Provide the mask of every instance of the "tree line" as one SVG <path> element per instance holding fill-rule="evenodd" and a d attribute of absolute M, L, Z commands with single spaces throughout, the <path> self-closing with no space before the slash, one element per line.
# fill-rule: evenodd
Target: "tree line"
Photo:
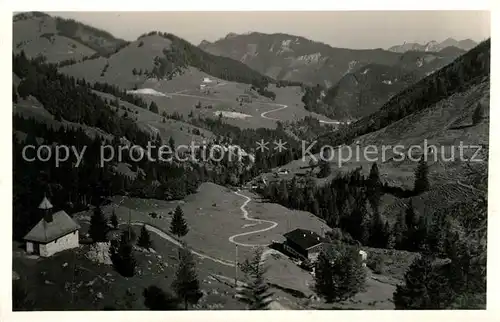
<path fill-rule="evenodd" d="M 101 144 L 109 144 L 116 151 L 123 145 L 118 138 L 106 139 L 97 135 L 93 139 L 81 128 L 51 125 L 42 123 L 32 118 L 28 118 L 15 114 L 13 117 L 14 129 L 18 131 L 13 134 L 13 153 L 14 225 L 16 238 L 21 238 L 39 219 L 34 208 L 46 192 L 55 205 L 68 211 L 81 209 L 89 204 L 97 204 L 101 196 L 109 196 L 118 194 L 166 200 L 180 199 L 189 194 L 194 193 L 201 182 L 211 181 L 218 184 L 227 184 L 234 180 L 233 184 L 239 184 L 240 178 L 241 166 L 237 166 L 237 160 L 215 163 L 153 162 L 144 157 L 137 161 L 137 152 L 123 153 L 121 163 L 130 165 L 128 174 L 116 171 L 117 159 L 100 166 Z M 51 146 L 51 152 L 53 156 L 57 145 L 73 146 L 79 151 L 86 147 L 82 160 L 76 168 L 77 157 L 71 154 L 68 160 L 56 166 L 55 162 L 43 162 L 37 159 L 31 163 L 23 158 L 23 148 L 28 145 L 32 145 L 36 148 L 43 144 Z M 158 135 L 153 144 L 158 147 L 164 144 Z M 31 151 L 26 157 L 33 158 L 35 152 Z"/>
<path fill-rule="evenodd" d="M 136 123 L 131 119 L 118 116 L 115 110 L 109 108 L 105 102 L 82 80 L 77 81 L 75 78 L 66 76 L 58 72 L 56 65 L 40 63 L 37 59 L 28 60 L 22 51 L 21 53 L 13 57 L 13 72 L 22 79 L 17 89 L 18 97 L 25 98 L 30 95 L 35 97 L 43 105 L 45 109 L 57 118 L 98 128 L 106 132 L 119 137 L 124 136 L 131 141 L 146 147 L 149 135 L 139 129 Z"/>
<path fill-rule="evenodd" d="M 411 251 L 436 250 L 441 247 L 439 243 L 444 241 L 437 237 L 446 236 L 447 247 L 452 244 L 455 237 L 451 232 L 451 227 L 445 218 L 436 213 L 434 217 L 417 215 L 410 198 L 406 200 L 406 206 L 397 218 L 394 224 L 390 223 L 379 210 L 381 197 L 386 193 L 391 193 L 394 188 L 381 183 L 378 167 L 374 162 L 367 178 L 363 176 L 360 168 L 345 174 L 339 174 L 324 185 L 318 187 L 313 178 L 309 177 L 304 180 L 300 180 L 295 177 L 289 181 L 284 180 L 271 182 L 260 191 L 264 197 L 273 202 L 279 203 L 289 208 L 308 211 L 324 220 L 333 229 L 332 237 L 353 244 L 357 243 L 367 246 L 382 248 L 392 248 Z M 415 169 L 415 184 L 410 196 L 414 196 L 429 190 L 429 183 L 427 177 L 427 165 L 423 157 Z M 329 169 L 329 165 L 325 162 L 324 168 Z"/>
<path fill-rule="evenodd" d="M 169 39 L 172 43 L 170 49 L 164 51 L 164 57 L 157 57 L 155 67 L 151 73 L 152 75 L 160 78 L 173 76 L 177 72 L 181 72 L 177 69 L 191 66 L 197 68 L 202 71 L 215 77 L 229 81 L 233 81 L 248 84 L 260 84 L 263 82 L 268 82 L 270 78 L 261 74 L 240 62 L 226 57 L 212 55 L 191 44 L 185 40 L 172 34 L 153 31 L 139 37 L 138 39 L 148 36 L 157 35 Z"/>

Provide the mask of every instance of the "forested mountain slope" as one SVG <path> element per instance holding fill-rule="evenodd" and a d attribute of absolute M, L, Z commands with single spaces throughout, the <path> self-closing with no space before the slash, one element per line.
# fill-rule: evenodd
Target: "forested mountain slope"
<path fill-rule="evenodd" d="M 92 57 L 102 56 L 106 56 L 114 52 L 128 43 L 121 39 L 116 38 L 107 32 L 72 20 L 55 17 L 39 12 L 19 13 L 13 17 L 13 48 L 16 53 L 23 51 L 30 57 L 35 57 L 42 54 L 46 58 L 48 62 L 55 63 L 78 61 Z"/>

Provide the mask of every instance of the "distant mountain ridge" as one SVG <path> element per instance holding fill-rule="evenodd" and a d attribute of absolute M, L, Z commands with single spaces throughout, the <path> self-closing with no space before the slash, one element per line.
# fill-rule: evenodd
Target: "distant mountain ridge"
<path fill-rule="evenodd" d="M 84 78 L 92 83 L 97 82 L 112 84 L 126 89 L 130 89 L 143 83 L 147 78 L 170 79 L 182 73 L 191 66 L 212 76 L 225 80 L 265 87 L 272 80 L 241 62 L 226 57 L 213 55 L 172 34 L 154 31 L 140 36 L 137 40 L 129 42 L 116 38 L 108 32 L 74 21 L 51 16 L 40 12 L 19 13 L 13 17 L 13 50 L 16 55 L 22 51 L 29 58 L 39 57 L 48 62 L 57 64 L 61 72 L 76 78 Z"/>
<path fill-rule="evenodd" d="M 15 54 L 23 51 L 29 56 L 33 57 L 39 55 L 43 55 L 50 63 L 59 63 L 63 61 L 81 60 L 85 57 L 108 56 L 128 44 L 125 40 L 118 38 L 103 30 L 89 26 L 71 19 L 64 19 L 59 17 L 51 16 L 42 12 L 24 12 L 15 15 L 13 18 L 13 46 Z"/>
<path fill-rule="evenodd" d="M 302 37 L 283 33 L 267 34 L 256 32 L 242 34 L 230 33 L 225 37 L 213 42 L 203 41 L 199 44 L 200 48 L 215 55 L 225 56 L 242 62 L 263 74 L 278 80 L 285 80 L 300 81 L 306 84 L 313 85 L 318 84 L 323 87 L 332 87 L 347 74 L 360 69 L 369 64 L 376 64 L 390 66 L 400 65 L 402 53 L 381 49 L 359 49 L 335 48 L 329 45 Z M 459 54 L 455 52 L 450 55 L 454 58 Z M 450 53 L 443 53 L 444 57 Z"/>
<path fill-rule="evenodd" d="M 375 112 L 394 95 L 455 60 L 463 51 L 454 47 L 447 47 L 448 52 L 432 52 L 410 51 L 401 54 L 399 62 L 393 65 L 376 64 L 374 63 L 365 65 L 345 75 L 333 86 L 325 90 L 323 94 L 316 88 L 307 88 L 303 101 L 306 109 L 337 120 L 355 120 Z"/>
<path fill-rule="evenodd" d="M 448 38 L 440 43 L 434 40 L 425 44 L 421 44 L 413 42 L 406 42 L 401 45 L 396 45 L 389 48 L 388 50 L 392 52 L 403 53 L 409 51 L 439 52 L 440 51 L 447 47 L 455 47 L 465 51 L 467 51 L 473 48 L 479 44 L 471 39 L 466 39 L 458 41 L 452 38 Z"/>

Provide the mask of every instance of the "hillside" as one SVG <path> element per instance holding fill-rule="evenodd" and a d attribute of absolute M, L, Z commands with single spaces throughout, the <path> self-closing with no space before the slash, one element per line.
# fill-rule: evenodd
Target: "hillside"
<path fill-rule="evenodd" d="M 310 89 L 306 90 L 306 95 L 303 100 L 308 110 L 324 115 L 337 120 L 349 120 L 358 119 L 375 112 L 394 95 L 451 62 L 460 55 L 460 52 L 449 50 L 445 53 L 440 53 L 409 51 L 401 55 L 397 65 L 369 64 L 347 74 L 341 78 L 339 82 L 325 91 L 323 96 L 320 92 Z"/>
<path fill-rule="evenodd" d="M 52 16 L 40 12 L 19 13 L 13 17 L 13 48 L 16 53 L 23 51 L 30 57 L 34 57 L 38 55 L 42 55 L 46 58 L 48 62 L 55 63 L 78 61 L 92 57 L 103 56 L 109 55 L 126 44 L 126 41 L 116 38 L 107 32 L 75 21 Z"/>
<path fill-rule="evenodd" d="M 254 85 L 263 90 L 271 79 L 264 76 L 240 62 L 224 57 L 211 55 L 186 41 L 169 33 L 151 32 L 140 36 L 136 41 L 128 42 L 117 38 L 106 32 L 73 20 L 64 19 L 37 12 L 16 14 L 13 19 L 13 42 L 14 54 L 23 51 L 28 58 L 33 58 L 37 57 L 50 63 L 57 63 L 63 73 L 78 78 L 84 78 L 89 82 L 103 82 L 126 89 L 131 89 L 142 84 L 147 78 L 153 78 L 170 80 L 177 75 L 182 74 L 187 67 L 192 67 L 220 79 Z"/>
<path fill-rule="evenodd" d="M 326 44 L 310 40 L 302 37 L 285 34 L 266 34 L 254 32 L 247 34 L 229 34 L 224 38 L 211 43 L 204 41 L 199 45 L 200 48 L 213 54 L 226 56 L 242 62 L 266 75 L 276 79 L 300 81 L 310 85 L 318 84 L 323 87 L 329 87 L 335 85 L 343 76 L 368 64 L 378 64 L 392 66 L 399 64 L 401 54 L 379 49 L 372 49 L 358 50 L 342 48 L 334 48 Z"/>
<path fill-rule="evenodd" d="M 338 145 L 351 142 L 357 137 L 383 128 L 413 113 L 424 110 L 443 99 L 463 90 L 465 86 L 469 87 L 475 85 L 484 77 L 489 77 L 490 69 L 490 39 L 482 43 L 443 68 L 426 77 L 395 95 L 380 108 L 380 110 L 352 124 L 343 131 L 334 133 L 327 135 L 329 144 Z"/>
<path fill-rule="evenodd" d="M 396 45 L 389 48 L 388 50 L 394 52 L 403 53 L 409 51 L 422 51 L 426 52 L 429 51 L 433 52 L 440 51 L 445 48 L 453 46 L 458 48 L 464 51 L 467 51 L 475 47 L 478 43 L 470 39 L 467 39 L 458 41 L 452 38 L 448 38 L 442 42 L 432 41 L 425 44 L 413 43 L 405 43 L 401 45 Z"/>
<path fill-rule="evenodd" d="M 336 132 L 319 138 L 310 150 L 314 157 L 306 151 L 303 159 L 298 159 L 280 168 L 287 175 L 275 175 L 276 171 L 263 175 L 261 192 L 267 199 L 292 209 L 308 211 L 325 220 L 335 232 L 332 237 L 347 243 L 360 243 L 365 247 L 403 250 L 424 254 L 430 252 L 439 258 L 451 259 L 451 267 L 460 263 L 460 258 L 467 258 L 465 273 L 468 280 L 477 283 L 474 288 L 460 288 L 459 283 L 453 287 L 460 296 L 474 296 L 474 301 L 461 302 L 447 292 L 445 303 L 417 304 L 417 307 L 431 307 L 446 308 L 453 303 L 454 307 L 473 307 L 484 308 L 486 304 L 486 240 L 488 199 L 487 192 L 490 110 L 490 40 L 482 43 L 452 63 L 395 96 L 377 112 Z M 323 151 L 320 159 L 320 147 L 335 146 L 333 152 Z M 425 188 L 420 188 L 421 179 L 422 169 L 425 173 Z M 455 275 L 439 273 L 441 277 L 453 279 Z M 455 245 L 462 245 L 458 254 Z M 437 292 L 442 293 L 439 285 Z"/>
<path fill-rule="evenodd" d="M 151 32 L 140 37 L 107 58 L 102 57 L 97 59 L 89 60 L 60 68 L 62 72 L 75 77 L 83 77 L 89 81 L 105 82 L 124 88 L 131 89 L 136 86 L 140 86 L 147 78 L 154 78 L 160 80 L 171 80 L 177 76 L 183 74 L 187 68 L 192 67 L 220 79 L 261 86 L 265 86 L 271 80 L 244 64 L 225 57 L 215 56 L 203 51 L 184 40 L 171 34 L 156 32 Z"/>
<path fill-rule="evenodd" d="M 407 206 L 410 200 L 418 213 L 429 215 L 435 212 L 446 211 L 460 204 L 477 201 L 477 189 L 471 186 L 471 174 L 480 174 L 483 181 L 485 177 L 483 172 L 487 163 L 487 148 L 489 140 L 490 43 L 488 39 L 449 65 L 429 76 L 403 91 L 383 106 L 381 110 L 350 125 L 340 131 L 317 138 L 317 142 L 310 151 L 317 154 L 322 146 L 340 146 L 327 163 L 332 173 L 328 178 L 314 179 L 322 186 L 339 173 L 347 173 L 361 167 L 360 174 L 367 177 L 375 158 L 380 174 L 381 182 L 388 185 L 381 205 L 383 214 L 395 221 L 397 217 Z M 413 194 L 414 173 L 424 145 L 437 147 L 435 151 L 428 151 L 428 177 L 431 189 L 421 194 Z M 310 158 L 307 154 L 305 160 L 297 160 L 281 168 L 289 170 L 292 176 L 301 172 L 303 177 L 310 171 L 319 178 L 319 173 L 315 169 L 308 170 Z M 354 155 L 355 151 L 362 151 L 367 147 L 376 147 L 376 153 Z M 476 157 L 482 156 L 481 162 L 468 162 L 476 152 L 477 147 L 482 147 Z M 464 218 L 454 217 L 462 227 L 469 225 Z M 480 107 L 483 116 L 477 121 L 473 116 Z M 459 154 L 458 150 L 461 145 L 469 147 Z M 347 158 L 349 148 L 352 154 L 351 158 Z M 275 180 L 270 176 L 266 176 L 271 182 Z M 318 192 L 318 199 L 325 195 Z M 409 149 L 417 145 L 421 149 Z M 466 160 L 459 159 L 462 153 Z M 300 209 L 314 212 L 314 209 Z"/>

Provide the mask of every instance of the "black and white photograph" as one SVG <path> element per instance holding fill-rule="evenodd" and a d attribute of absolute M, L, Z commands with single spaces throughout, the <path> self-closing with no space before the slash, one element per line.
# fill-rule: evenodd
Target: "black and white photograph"
<path fill-rule="evenodd" d="M 371 11 L 121 11 L 117 3 L 115 11 L 12 11 L 12 73 L 4 70 L 6 92 L 12 79 L 12 133 L 3 133 L 12 144 L 12 186 L 12 234 L 6 245 L 13 264 L 3 274 L 12 274 L 11 311 L 382 310 L 487 310 L 488 163 L 490 152 L 490 10 Z"/>

